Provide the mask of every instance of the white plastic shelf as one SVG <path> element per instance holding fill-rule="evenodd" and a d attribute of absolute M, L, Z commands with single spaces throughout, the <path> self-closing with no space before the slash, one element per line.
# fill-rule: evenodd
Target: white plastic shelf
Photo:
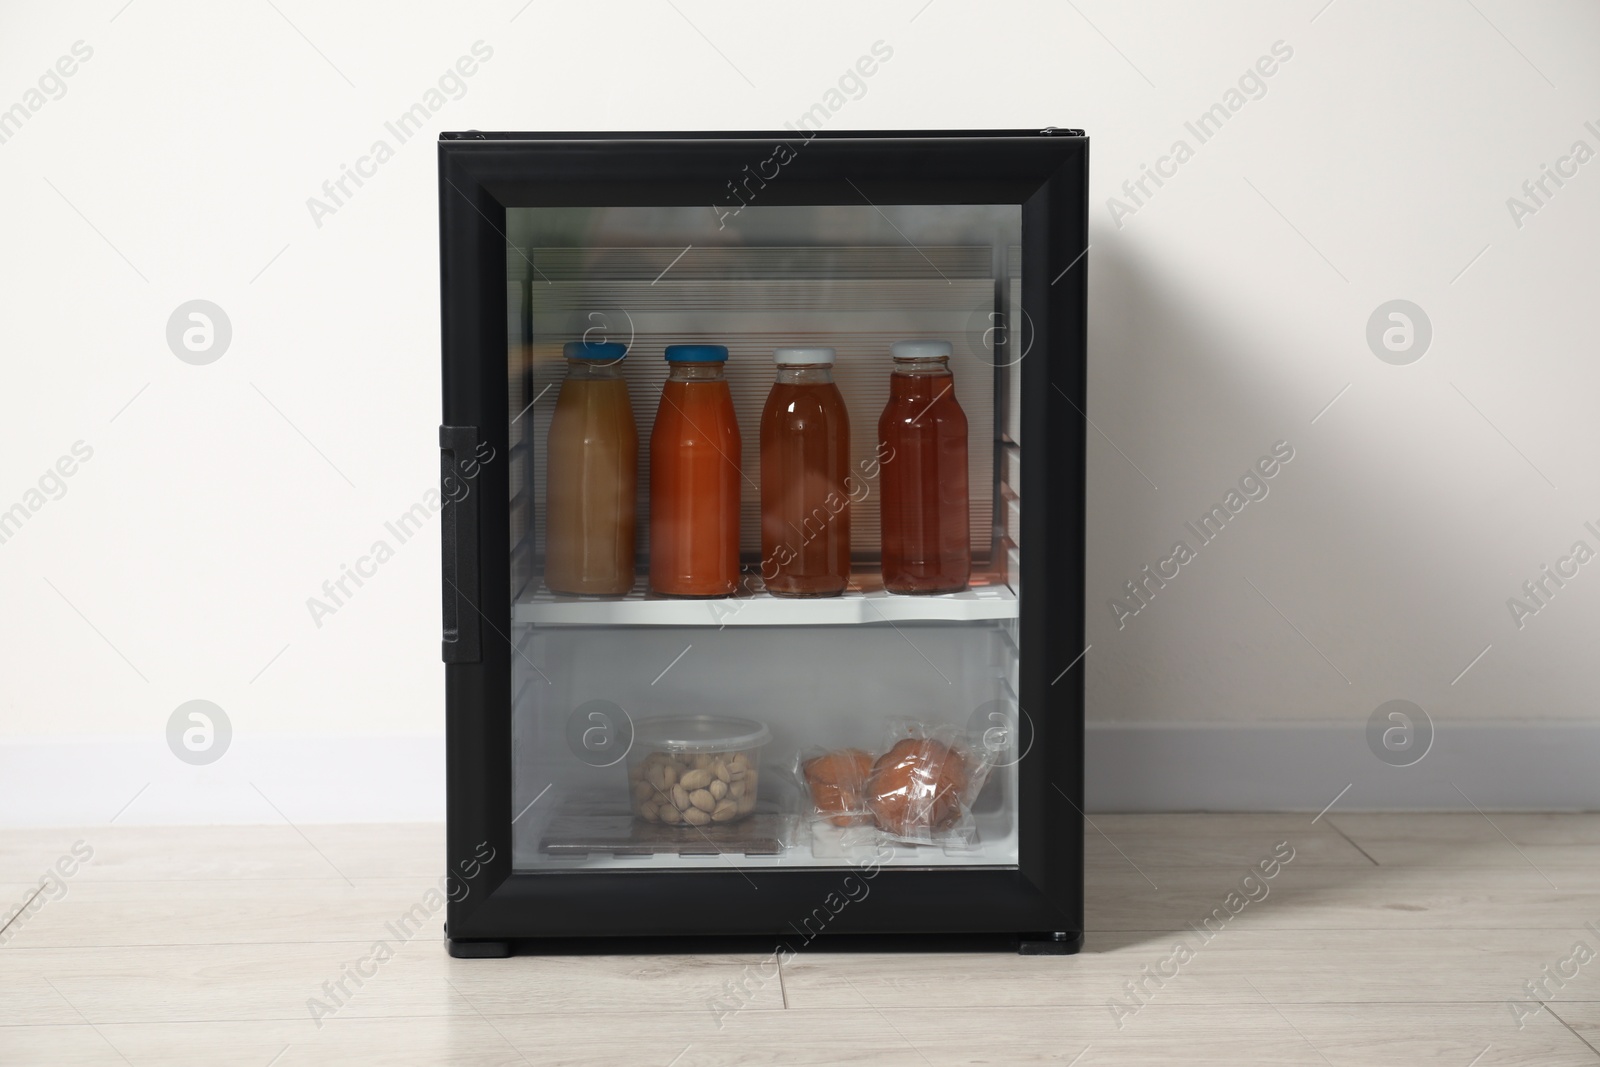
<path fill-rule="evenodd" d="M 916 845 L 882 840 L 868 828 L 843 829 L 814 823 L 791 812 L 769 811 L 768 818 L 781 825 L 779 850 L 771 854 L 746 854 L 742 852 L 683 854 L 669 849 L 645 854 L 619 854 L 597 848 L 586 853 L 550 854 L 539 847 L 547 836 L 552 811 L 561 811 L 560 793 L 555 802 L 536 815 L 549 801 L 544 799 L 513 827 L 513 866 L 519 870 L 685 870 L 707 868 L 727 869 L 730 862 L 741 868 L 809 868 L 858 869 L 870 862 L 901 869 L 1009 869 L 1017 866 L 1019 843 L 1015 816 L 1008 811 L 976 815 L 977 840 L 966 846 Z M 699 845 L 699 840 L 685 833 L 686 841 Z"/>
<path fill-rule="evenodd" d="M 641 626 L 776 626 L 849 625 L 927 621 L 975 621 L 1017 618 L 1019 605 L 1015 593 L 1005 585 L 979 586 L 959 593 L 923 596 L 893 595 L 880 589 L 851 589 L 839 597 L 806 599 L 778 598 L 765 592 L 718 599 L 682 599 L 646 595 L 640 586 L 630 595 L 613 598 L 581 598 L 557 596 L 542 588 L 519 596 L 513 606 L 513 622 L 544 625 Z"/>

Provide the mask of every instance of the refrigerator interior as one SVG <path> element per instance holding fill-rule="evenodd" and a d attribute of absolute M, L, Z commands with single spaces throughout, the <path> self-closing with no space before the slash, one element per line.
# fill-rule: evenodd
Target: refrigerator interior
<path fill-rule="evenodd" d="M 1020 440 L 1015 370 L 1033 340 L 1020 307 L 1020 209 L 1014 205 L 872 205 L 708 208 L 511 208 L 507 213 L 508 372 L 512 615 L 505 623 L 513 654 L 513 862 L 518 869 L 647 870 L 760 866 L 839 867 L 869 861 L 896 867 L 1014 867 L 1017 862 L 1017 785 L 1013 765 L 1026 750 L 1030 726 L 1017 704 Z M 667 369 L 662 350 L 672 343 L 723 344 L 742 444 L 740 559 L 748 578 L 733 598 L 679 599 L 648 595 L 650 434 Z M 775 599 L 760 589 L 759 422 L 774 377 L 773 348 L 799 345 L 835 348 L 834 376 L 850 416 L 850 467 L 865 487 L 851 511 L 851 586 L 840 598 Z M 546 440 L 566 367 L 561 347 L 579 339 L 628 343 L 622 370 L 639 436 L 635 586 L 623 597 L 555 596 L 543 585 Z M 888 595 L 879 576 L 878 417 L 888 399 L 891 343 L 913 337 L 949 340 L 956 396 L 967 417 L 972 576 L 966 592 L 928 596 Z M 908 719 L 963 736 L 992 766 L 963 835 L 930 843 L 891 842 L 870 827 L 839 828 L 812 819 L 796 757 L 849 746 L 883 753 Z M 771 736 L 759 753 L 755 812 L 737 822 L 705 828 L 646 826 L 631 813 L 628 752 L 636 725 L 659 715 L 731 715 L 765 724 Z"/>

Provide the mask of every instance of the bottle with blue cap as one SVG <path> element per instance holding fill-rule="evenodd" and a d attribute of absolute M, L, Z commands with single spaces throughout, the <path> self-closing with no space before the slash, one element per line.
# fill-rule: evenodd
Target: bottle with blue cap
<path fill-rule="evenodd" d="M 724 369 L 729 352 L 723 346 L 708 344 L 669 345 L 664 352 L 669 367 L 650 441 L 650 589 L 660 595 L 691 597 L 726 597 L 736 591 L 739 579 L 739 543 L 742 442 Z"/>
<path fill-rule="evenodd" d="M 628 392 L 621 370 L 628 348 L 621 343 L 573 341 L 564 346 L 567 373 L 557 397 L 546 444 L 546 529 L 545 584 L 552 593 L 574 596 L 622 596 L 635 585 L 635 535 L 638 447 L 638 433 Z"/>

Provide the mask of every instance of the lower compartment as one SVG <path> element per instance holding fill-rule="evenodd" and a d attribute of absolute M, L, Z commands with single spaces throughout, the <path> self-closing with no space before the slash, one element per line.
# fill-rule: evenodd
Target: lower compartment
<path fill-rule="evenodd" d="M 1016 761 L 1026 754 L 1030 730 L 1014 695 L 1017 649 L 1012 618 L 841 626 L 520 626 L 513 632 L 513 866 L 519 870 L 574 870 L 837 867 L 866 863 L 909 868 L 1003 868 L 1016 866 L 1018 854 Z M 983 758 L 983 784 L 937 832 L 892 836 L 871 824 L 840 827 L 816 816 L 799 765 L 809 756 L 852 747 L 877 757 L 910 732 L 942 737 Z M 657 717 L 708 715 L 754 720 L 771 736 L 750 758 L 754 808 L 725 823 L 669 826 L 639 818 L 630 791 L 640 785 L 634 736 Z"/>

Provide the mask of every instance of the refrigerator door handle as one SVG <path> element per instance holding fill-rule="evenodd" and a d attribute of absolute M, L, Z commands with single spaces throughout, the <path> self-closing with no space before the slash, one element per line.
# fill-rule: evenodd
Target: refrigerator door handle
<path fill-rule="evenodd" d="M 478 434 L 477 427 L 440 426 L 440 489 L 444 502 L 441 514 L 442 582 L 442 657 L 444 664 L 481 662 L 480 616 L 477 606 L 480 598 L 479 537 L 479 505 L 472 480 L 462 472 L 476 470 Z"/>

